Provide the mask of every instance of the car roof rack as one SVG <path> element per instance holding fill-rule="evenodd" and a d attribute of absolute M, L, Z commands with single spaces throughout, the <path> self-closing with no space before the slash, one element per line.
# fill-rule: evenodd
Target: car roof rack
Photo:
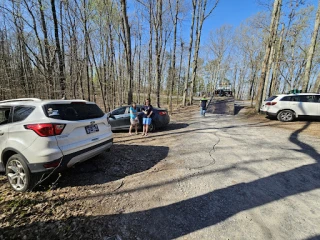
<path fill-rule="evenodd" d="M 41 100 L 42 99 L 34 98 L 21 98 L 17 99 L 12 99 L 0 101 L 0 103 L 6 103 L 13 102 L 28 101 L 33 101 L 40 102 Z"/>

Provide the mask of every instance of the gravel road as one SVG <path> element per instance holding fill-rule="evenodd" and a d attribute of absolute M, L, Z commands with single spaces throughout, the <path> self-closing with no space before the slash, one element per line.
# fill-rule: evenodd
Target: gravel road
<path fill-rule="evenodd" d="M 54 212 L 52 216 L 45 214 L 35 220 L 29 216 L 28 221 L 8 225 L 6 215 L 2 223 L 3 239 L 18 236 L 27 239 L 37 236 L 41 239 L 68 239 L 105 239 L 117 235 L 123 239 L 320 239 L 320 128 L 318 136 L 310 136 L 303 133 L 312 124 L 306 121 L 302 127 L 295 130 L 276 128 L 260 121 L 247 121 L 245 117 L 207 114 L 205 118 L 201 118 L 196 111 L 173 116 L 173 123 L 165 130 L 152 134 L 147 138 L 127 136 L 127 133 L 116 133 L 115 145 L 113 151 L 102 156 L 92 163 L 86 163 L 76 170 L 70 171 L 68 175 L 62 178 L 57 189 L 48 192 L 29 193 L 28 197 L 45 196 L 46 201 L 62 201 L 56 208 L 61 209 L 65 215 Z M 82 175 L 80 169 L 85 169 Z M 96 166 L 91 172 L 92 165 Z"/>

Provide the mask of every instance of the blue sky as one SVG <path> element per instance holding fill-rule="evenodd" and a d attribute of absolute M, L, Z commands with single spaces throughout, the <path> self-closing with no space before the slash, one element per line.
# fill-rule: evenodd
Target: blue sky
<path fill-rule="evenodd" d="M 204 27 L 204 32 L 209 30 L 218 28 L 222 25 L 226 24 L 236 26 L 238 25 L 247 18 L 264 9 L 256 3 L 256 0 L 220 0 L 217 7 L 213 12 L 211 16 L 206 21 Z"/>
<path fill-rule="evenodd" d="M 254 15 L 259 12 L 265 11 L 269 11 L 272 9 L 268 9 L 266 5 L 261 5 L 261 2 L 266 3 L 270 2 L 272 4 L 274 0 L 220 0 L 216 8 L 204 23 L 202 33 L 201 40 L 201 44 L 204 44 L 210 32 L 215 30 L 219 28 L 223 25 L 230 25 L 235 28 L 238 26 L 248 18 Z M 182 34 L 185 41 L 189 42 L 190 29 L 191 17 L 191 0 L 187 0 L 185 3 L 189 3 L 187 2 L 190 1 L 188 7 L 190 8 L 188 14 L 184 18 L 182 22 Z M 135 12 L 136 10 L 134 6 L 135 0 L 128 0 L 128 8 L 129 14 Z M 313 5 L 318 6 L 318 0 L 305 0 L 306 5 Z M 292 0 L 283 0 L 283 3 L 287 3 Z M 208 2 L 214 2 L 214 0 L 208 0 Z"/>
<path fill-rule="evenodd" d="M 203 28 L 203 41 L 207 38 L 208 33 L 212 30 L 214 30 L 226 24 L 236 27 L 242 22 L 249 17 L 255 14 L 260 11 L 265 11 L 267 10 L 266 6 L 259 4 L 257 0 L 220 0 L 217 7 L 213 12 L 211 16 L 205 21 Z M 306 4 L 310 4 L 318 6 L 318 0 L 306 0 Z M 265 0 L 263 0 L 259 2 L 268 2 Z M 288 0 L 283 0 L 283 2 L 286 1 Z"/>

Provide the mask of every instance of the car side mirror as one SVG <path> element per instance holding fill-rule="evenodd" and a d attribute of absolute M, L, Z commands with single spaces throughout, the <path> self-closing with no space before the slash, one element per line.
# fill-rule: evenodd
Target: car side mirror
<path fill-rule="evenodd" d="M 108 113 L 107 116 L 109 118 L 115 118 L 113 114 L 112 113 Z"/>

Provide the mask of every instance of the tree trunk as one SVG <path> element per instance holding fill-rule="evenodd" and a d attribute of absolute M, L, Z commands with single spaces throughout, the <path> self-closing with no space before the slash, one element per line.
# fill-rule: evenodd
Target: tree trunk
<path fill-rule="evenodd" d="M 265 100 L 267 96 L 268 92 L 268 88 L 270 76 L 270 73 L 272 69 L 272 65 L 274 58 L 275 44 L 273 44 L 271 48 L 271 52 L 268 60 L 268 67 L 269 71 L 266 72 L 266 76 L 264 86 L 263 94 L 262 99 Z"/>
<path fill-rule="evenodd" d="M 173 21 L 174 27 L 174 36 L 173 49 L 171 71 L 171 78 L 170 95 L 169 108 L 169 112 L 171 115 L 173 110 L 172 107 L 172 97 L 174 88 L 176 73 L 176 55 L 177 37 L 177 25 L 179 9 L 179 0 L 176 0 L 176 5 L 174 17 Z M 171 3 L 169 3 L 170 5 L 171 8 Z"/>
<path fill-rule="evenodd" d="M 202 30 L 203 24 L 206 19 L 216 7 L 219 1 L 220 0 L 216 0 L 214 6 L 208 14 L 206 16 L 206 10 L 208 2 L 207 0 L 199 0 L 198 3 L 197 24 L 196 32 L 196 36 L 195 49 L 193 59 L 192 76 L 190 90 L 190 101 L 189 99 L 191 106 L 193 103 L 193 98 L 195 83 L 197 74 L 198 62 L 198 58 L 200 46 Z"/>
<path fill-rule="evenodd" d="M 315 83 L 313 88 L 313 92 L 318 93 L 320 93 L 320 72 L 317 77 L 317 79 Z"/>
<path fill-rule="evenodd" d="M 283 23 L 282 27 L 279 42 L 277 47 L 276 50 L 275 65 L 273 69 L 271 81 L 269 92 L 269 95 L 272 96 L 275 94 L 276 90 L 277 82 L 279 81 L 278 79 L 279 73 L 278 75 L 280 65 L 281 55 L 282 57 L 283 46 L 282 46 L 284 30 L 285 28 Z"/>
<path fill-rule="evenodd" d="M 255 107 L 255 109 L 257 112 L 261 109 L 260 108 L 262 102 L 264 87 L 266 79 L 266 75 L 267 71 L 270 71 L 269 64 L 268 66 L 269 58 L 271 53 L 271 49 L 274 44 L 275 39 L 280 17 L 282 0 L 275 0 L 274 2 L 272 16 L 270 27 L 270 34 L 266 47 L 265 55 L 263 61 L 261 71 L 260 80 L 257 95 Z"/>
<path fill-rule="evenodd" d="M 127 11 L 127 4 L 126 0 L 121 0 L 120 3 L 121 3 L 122 21 L 124 37 L 124 44 L 126 56 L 127 73 L 128 83 L 128 94 L 127 103 L 130 104 L 132 103 L 132 87 L 133 77 L 132 64 L 131 39 L 130 28 L 128 20 Z"/>
<path fill-rule="evenodd" d="M 156 80 L 157 86 L 156 93 L 157 103 L 157 107 L 161 108 L 160 107 L 160 103 L 161 83 L 161 55 L 162 35 L 162 1 L 164 0 L 157 0 L 157 14 L 155 23 L 156 37 L 155 47 L 156 55 Z"/>
<path fill-rule="evenodd" d="M 85 58 L 84 56 L 86 68 L 86 73 L 87 87 L 88 101 L 91 101 L 90 81 L 89 70 L 89 61 L 90 63 L 89 54 L 89 44 L 88 42 L 89 36 L 87 22 L 87 10 L 88 12 L 86 0 L 83 1 L 84 16 L 83 20 L 84 28 L 85 48 Z"/>
<path fill-rule="evenodd" d="M 152 1 L 149 1 L 149 36 L 150 34 L 149 43 L 149 48 L 148 55 L 149 53 L 148 59 L 149 57 L 148 72 L 148 85 L 149 83 L 148 90 L 148 99 L 151 99 L 152 85 L 152 74 L 153 70 L 152 68 L 153 58 L 152 51 L 153 53 L 152 49 L 153 37 L 153 18 L 152 5 Z"/>
<path fill-rule="evenodd" d="M 307 60 L 305 70 L 303 81 L 302 90 L 303 92 L 307 92 L 310 79 L 310 74 L 312 65 L 313 55 L 314 57 L 315 47 L 317 42 L 317 38 L 319 30 L 320 22 L 320 0 L 318 2 L 318 9 L 316 15 L 315 23 L 313 32 L 307 56 Z"/>
<path fill-rule="evenodd" d="M 38 0 L 39 6 L 40 15 L 41 21 L 41 25 L 43 33 L 44 39 L 44 47 L 45 51 L 46 67 L 45 71 L 46 73 L 46 78 L 49 84 L 49 90 L 48 88 L 49 96 L 52 99 L 56 98 L 54 93 L 55 89 L 54 90 L 53 71 L 53 63 L 51 63 L 49 47 L 48 33 L 46 24 L 44 12 L 43 10 L 44 8 L 42 4 L 42 0 Z"/>
<path fill-rule="evenodd" d="M 101 93 L 102 97 L 102 100 L 105 112 L 107 111 L 105 99 L 105 94 L 103 88 L 102 78 L 101 75 L 102 75 L 97 63 L 94 51 L 93 50 L 92 44 L 91 42 L 91 38 L 88 39 L 90 48 L 92 55 L 92 57 L 95 68 L 99 83 Z M 95 97 L 94 82 L 92 81 L 92 86 L 94 97 L 94 101 L 96 101 Z M 92 79 L 93 81 L 93 67 L 91 63 L 92 73 Z"/>
<path fill-rule="evenodd" d="M 142 39 L 141 32 L 139 32 L 139 45 L 138 62 L 138 97 L 137 102 L 140 103 L 141 85 L 141 51 Z M 138 30 L 141 31 L 141 29 Z"/>
<path fill-rule="evenodd" d="M 194 25 L 196 16 L 197 0 L 192 0 L 192 4 L 193 8 L 192 13 L 192 19 L 190 32 L 190 36 L 188 52 L 188 63 L 187 70 L 186 68 L 187 74 L 185 80 L 184 86 L 183 97 L 183 106 L 186 106 L 186 102 L 188 87 L 189 80 L 190 74 L 191 59 L 192 53 L 193 41 Z"/>
<path fill-rule="evenodd" d="M 180 88 L 181 80 L 180 82 L 181 77 L 182 63 L 183 55 L 184 43 L 182 42 L 182 38 L 181 40 L 181 53 L 180 57 L 179 72 L 178 76 L 177 91 L 177 105 L 179 105 L 180 92 Z"/>
<path fill-rule="evenodd" d="M 56 49 L 58 55 L 59 69 L 59 77 L 60 89 L 61 93 L 60 94 L 60 98 L 66 98 L 66 81 L 64 71 L 65 65 L 64 67 L 64 62 L 62 53 L 61 49 L 60 44 L 59 34 L 57 17 L 56 12 L 55 4 L 55 0 L 51 0 L 51 8 L 53 17 L 54 25 L 54 33 L 55 37 Z"/>

